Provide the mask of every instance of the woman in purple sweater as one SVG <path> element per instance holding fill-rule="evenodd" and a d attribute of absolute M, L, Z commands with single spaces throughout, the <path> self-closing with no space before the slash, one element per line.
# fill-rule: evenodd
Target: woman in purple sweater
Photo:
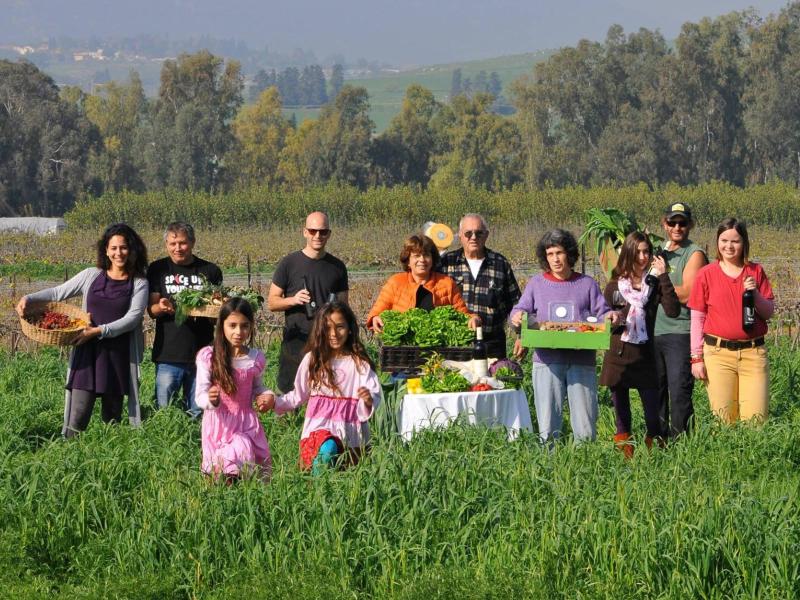
<path fill-rule="evenodd" d="M 511 310 L 511 323 L 516 327 L 520 326 L 524 312 L 540 321 L 584 321 L 591 316 L 601 319 L 608 313 L 614 323 L 618 316 L 611 311 L 596 280 L 572 270 L 580 255 L 576 239 L 569 231 L 554 229 L 544 234 L 537 246 L 536 253 L 543 272 L 529 280 L 520 300 Z M 595 439 L 598 410 L 597 393 L 596 356 L 594 350 L 535 349 L 533 360 L 533 377 L 534 401 L 540 437 L 543 442 L 549 442 L 559 437 L 562 424 L 562 406 L 565 395 L 569 401 L 570 420 L 575 441 Z M 524 357 L 526 351 L 517 339 L 513 353 L 518 358 Z"/>

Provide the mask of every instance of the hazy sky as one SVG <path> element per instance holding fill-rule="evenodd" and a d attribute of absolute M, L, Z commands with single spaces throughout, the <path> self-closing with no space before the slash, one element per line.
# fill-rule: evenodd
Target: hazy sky
<path fill-rule="evenodd" d="M 678 35 L 682 23 L 753 6 L 763 17 L 786 6 L 786 0 L 513 0 L 284 0 L 81 0 L 0 0 L 0 43 L 31 41 L 64 34 L 78 37 L 156 33 L 178 39 L 206 34 L 221 38 L 239 38 L 256 48 L 267 46 L 272 50 L 286 53 L 297 47 L 314 51 L 319 59 L 338 52 L 351 61 L 360 57 L 399 65 L 435 63 L 496 56 L 573 45 L 579 38 L 603 39 L 609 26 L 619 22 L 628 32 L 643 27 L 660 30 L 668 39 Z"/>

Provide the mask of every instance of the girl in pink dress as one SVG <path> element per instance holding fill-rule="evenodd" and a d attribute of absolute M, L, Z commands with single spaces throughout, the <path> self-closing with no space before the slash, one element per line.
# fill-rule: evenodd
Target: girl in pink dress
<path fill-rule="evenodd" d="M 263 386 L 262 376 L 266 361 L 264 355 L 258 350 L 249 348 L 254 328 L 254 319 L 251 304 L 240 298 L 232 298 L 222 306 L 216 327 L 213 345 L 205 347 L 198 352 L 197 359 L 196 398 L 198 406 L 204 410 L 201 429 L 202 445 L 202 472 L 215 478 L 222 477 L 229 481 L 236 479 L 246 470 L 267 478 L 271 472 L 271 455 L 264 430 L 253 407 L 254 400 L 260 412 L 266 412 L 274 406 L 274 395 Z"/>
<path fill-rule="evenodd" d="M 335 301 L 324 305 L 315 316 L 305 355 L 301 362 L 295 379 L 294 390 L 278 398 L 275 403 L 275 412 L 281 414 L 292 410 L 303 404 L 308 404 L 300 443 L 301 461 L 304 468 L 311 468 L 315 472 L 335 462 L 338 456 L 346 451 L 348 460 L 356 464 L 368 444 L 370 435 L 368 421 L 381 400 L 381 386 L 373 365 L 359 339 L 357 320 L 347 303 Z"/>

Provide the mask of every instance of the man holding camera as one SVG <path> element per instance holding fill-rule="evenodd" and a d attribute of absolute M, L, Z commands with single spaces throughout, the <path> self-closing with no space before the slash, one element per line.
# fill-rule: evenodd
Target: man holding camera
<path fill-rule="evenodd" d="M 284 257 L 276 268 L 268 294 L 268 307 L 272 312 L 285 312 L 285 321 L 277 384 L 280 391 L 284 393 L 293 390 L 296 372 L 303 355 L 303 349 L 310 333 L 312 320 L 317 306 L 321 306 L 333 293 L 339 301 L 347 302 L 348 293 L 348 276 L 346 267 L 342 261 L 325 251 L 331 232 L 327 215 L 322 212 L 313 212 L 306 217 L 303 235 L 306 241 L 305 247 Z"/>

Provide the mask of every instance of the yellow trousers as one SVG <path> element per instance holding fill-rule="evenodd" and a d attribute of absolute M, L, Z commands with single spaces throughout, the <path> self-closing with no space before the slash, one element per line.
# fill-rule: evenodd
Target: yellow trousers
<path fill-rule="evenodd" d="M 765 346 L 736 350 L 730 350 L 704 343 L 704 361 L 708 378 L 707 391 L 712 412 L 725 423 L 733 423 L 739 420 L 745 421 L 755 419 L 761 422 L 765 421 L 768 415 L 768 370 L 767 351 Z"/>

